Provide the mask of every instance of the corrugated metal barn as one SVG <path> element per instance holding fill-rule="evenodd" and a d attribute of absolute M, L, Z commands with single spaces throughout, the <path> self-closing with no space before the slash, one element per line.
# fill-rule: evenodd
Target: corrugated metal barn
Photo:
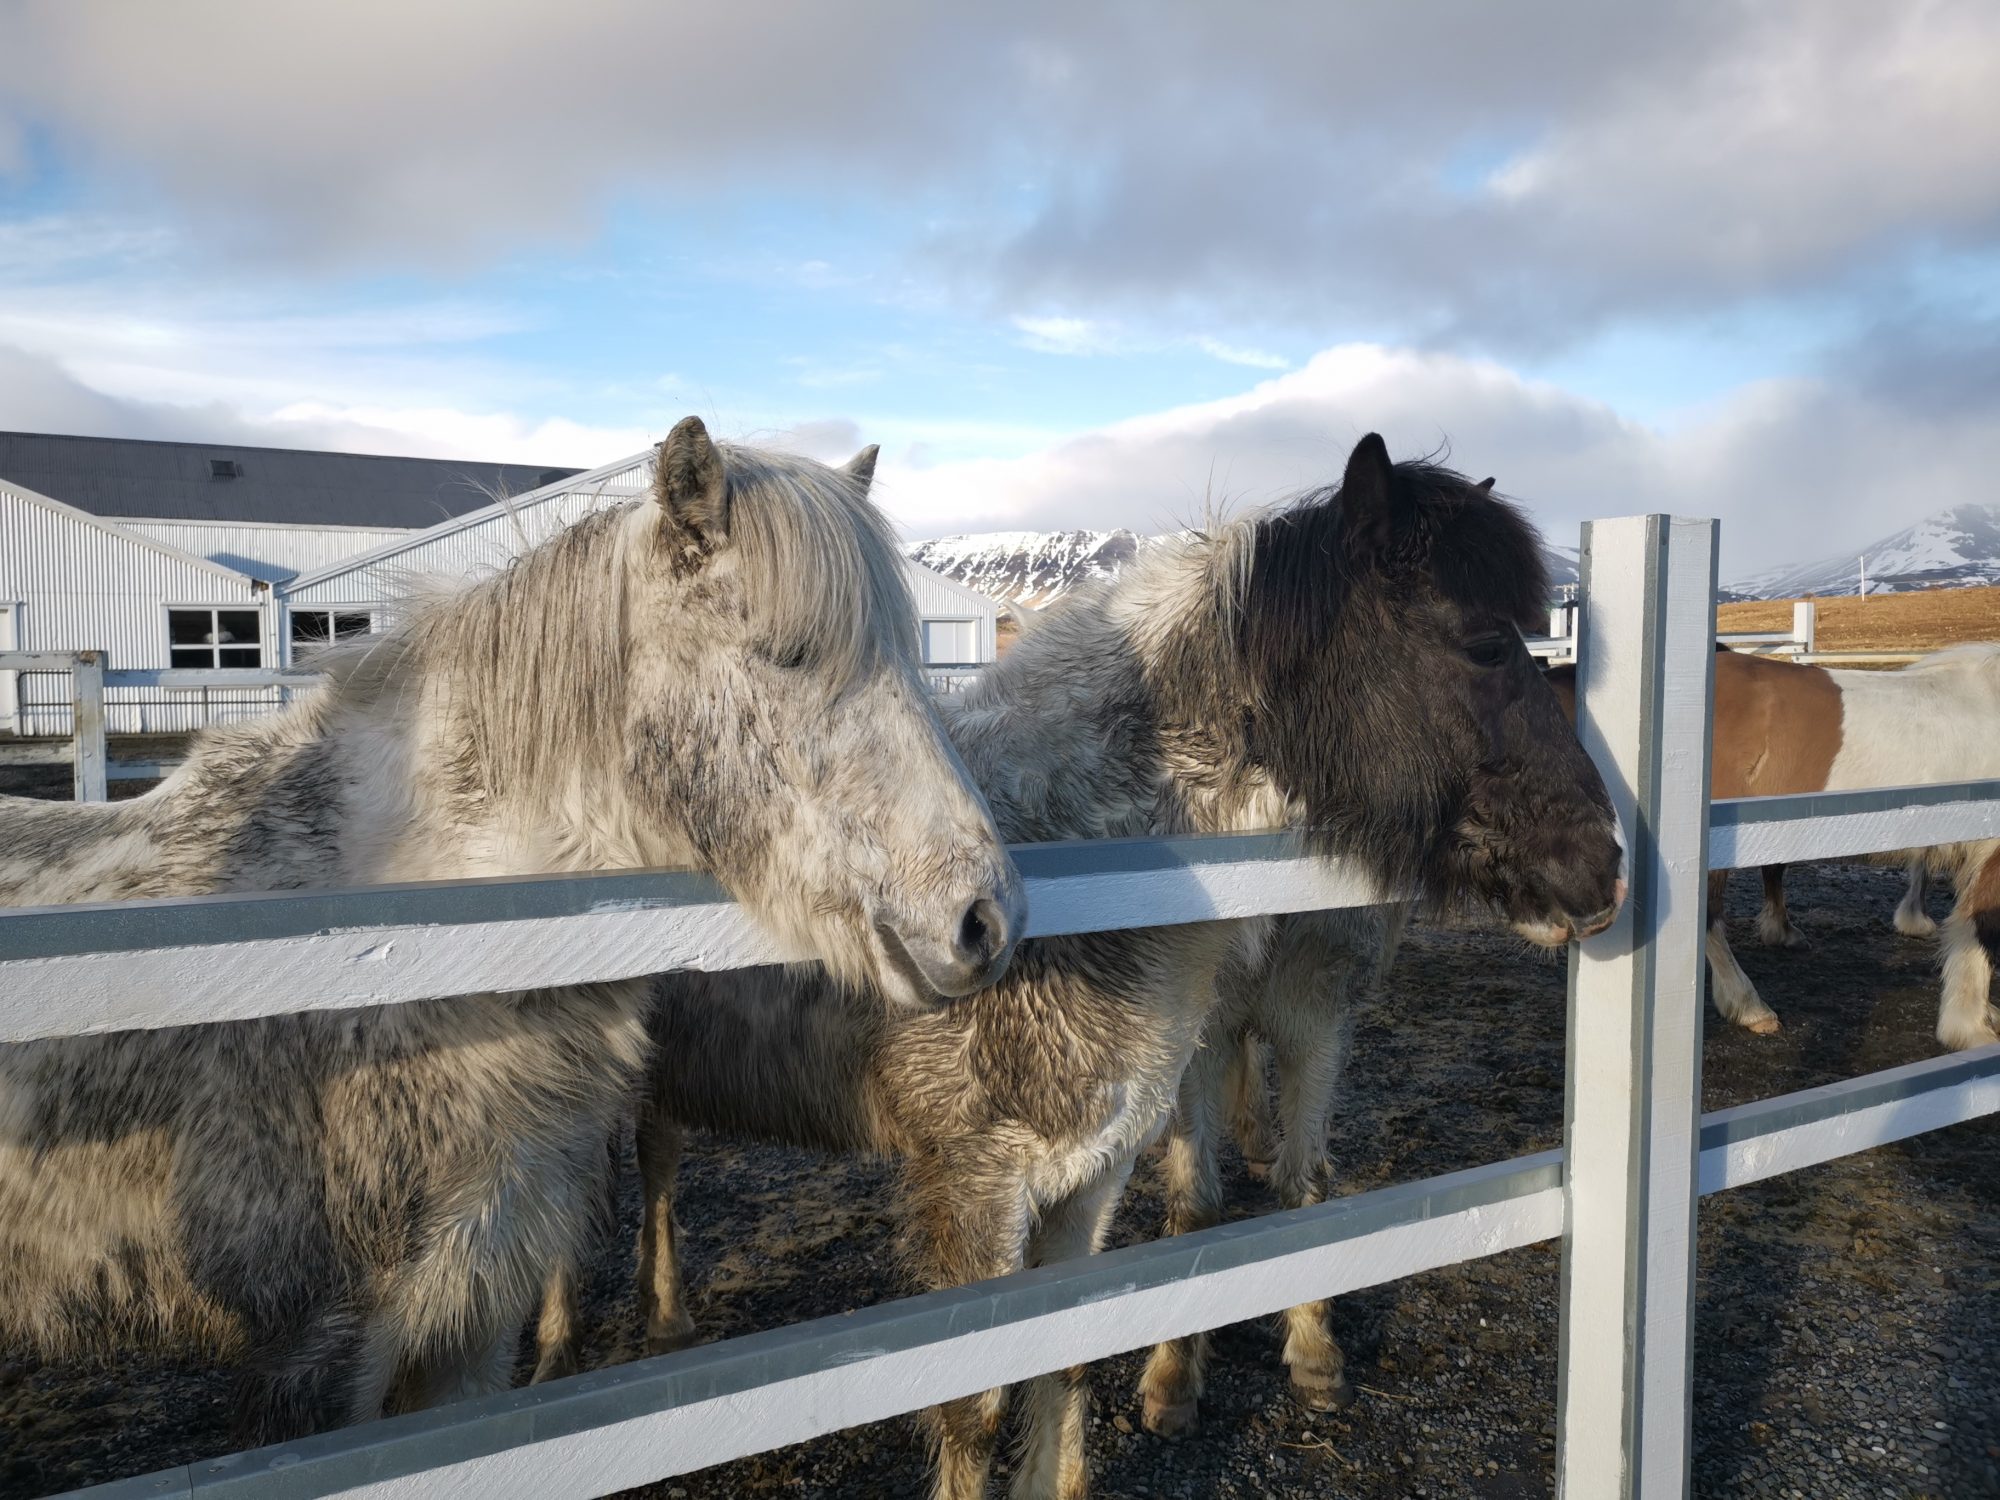
<path fill-rule="evenodd" d="M 576 470 L 253 447 L 0 432 L 0 649 L 104 651 L 113 669 L 278 667 L 294 660 L 294 642 L 276 604 L 272 586 L 312 568 L 571 474 Z M 126 687 L 107 693 L 107 728 L 116 733 L 171 731 L 269 707 L 275 695 L 265 691 L 180 692 Z M 61 735 L 69 730 L 68 685 L 60 675 L 0 673 L 0 732 Z M 296 627 L 310 636 L 317 624 L 308 617 Z"/>
<path fill-rule="evenodd" d="M 650 480 L 651 450 L 591 471 L 215 445 L 0 433 L 0 650 L 106 651 L 110 668 L 270 668 L 303 665 L 316 643 L 376 630 L 413 579 L 470 577 L 495 567 L 590 510 L 642 494 Z M 997 605 L 983 595 L 909 564 L 928 662 L 957 665 L 989 662 L 995 657 Z M 131 687 L 107 693 L 107 727 L 114 733 L 175 731 L 270 707 L 276 690 L 185 691 Z M 69 728 L 68 684 L 61 675 L 0 673 L 0 733 L 61 736 Z"/>

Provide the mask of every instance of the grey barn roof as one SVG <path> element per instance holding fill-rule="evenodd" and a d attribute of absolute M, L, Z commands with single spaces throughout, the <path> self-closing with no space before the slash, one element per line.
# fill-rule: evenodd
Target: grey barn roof
<path fill-rule="evenodd" d="M 582 471 L 575 469 L 214 444 L 0 432 L 0 478 L 101 517 L 419 529 Z M 216 463 L 234 464 L 234 477 L 216 477 Z"/>

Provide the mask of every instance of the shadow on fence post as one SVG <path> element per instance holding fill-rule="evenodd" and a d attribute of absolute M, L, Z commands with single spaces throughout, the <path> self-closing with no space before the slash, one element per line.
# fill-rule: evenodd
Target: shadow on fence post
<path fill-rule="evenodd" d="M 1605 776 L 1627 840 L 1630 893 L 1625 911 L 1609 931 L 1573 949 L 1570 974 L 1564 1234 L 1558 1407 L 1559 1491 L 1567 1500 L 1663 1500 L 1688 1494 L 1694 1217 L 1697 1188 L 1701 1008 L 1713 656 L 1716 522 L 1653 515 L 1590 523 L 1584 529 L 1578 656 L 1578 733 Z"/>

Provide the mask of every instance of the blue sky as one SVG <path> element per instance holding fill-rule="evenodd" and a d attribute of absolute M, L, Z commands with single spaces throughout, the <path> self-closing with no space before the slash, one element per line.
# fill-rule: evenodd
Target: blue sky
<path fill-rule="evenodd" d="M 1215 501 L 1257 501 L 1330 477 L 1354 437 L 1376 428 L 1406 452 L 1441 448 L 1525 499 L 1558 541 L 1583 517 L 1654 508 L 1723 516 L 1726 573 L 1859 545 L 1948 504 L 1991 499 L 2000 289 L 2000 23 L 1983 5 L 1730 4 L 1604 7 L 1444 5 L 1284 14 L 1253 36 L 1198 5 L 971 13 L 869 0 L 841 9 L 485 6 L 479 24 L 368 0 L 320 16 L 193 1 L 168 15 L 29 2 L 0 15 L 0 425 L 587 464 L 623 455 L 695 410 L 725 433 L 833 456 L 880 441 L 883 502 L 911 535 L 1034 526 L 1163 526 Z"/>

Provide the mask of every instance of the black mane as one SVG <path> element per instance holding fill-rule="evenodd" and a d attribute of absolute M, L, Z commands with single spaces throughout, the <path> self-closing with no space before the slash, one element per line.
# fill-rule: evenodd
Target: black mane
<path fill-rule="evenodd" d="M 1349 516 L 1338 484 L 1312 491 L 1259 521 L 1248 591 L 1259 605 L 1242 616 L 1239 644 L 1250 661 L 1280 657 L 1302 640 L 1327 640 L 1356 585 L 1379 578 L 1414 587 L 1427 585 L 1461 609 L 1498 614 L 1525 632 L 1538 631 L 1547 623 L 1548 567 L 1539 532 L 1518 508 L 1448 468 L 1419 460 L 1393 465 L 1396 499 L 1409 507 L 1415 519 L 1403 532 L 1385 539 L 1372 534 L 1370 523 Z"/>
<path fill-rule="evenodd" d="M 1359 858 L 1383 880 L 1448 900 L 1462 892 L 1454 832 L 1465 817 L 1472 777 L 1486 750 L 1447 727 L 1463 721 L 1446 703 L 1447 679 L 1463 671 L 1457 619 L 1506 621 L 1525 633 L 1545 626 L 1549 574 L 1539 534 L 1518 508 L 1452 470 L 1425 461 L 1389 465 L 1378 445 L 1379 464 L 1350 466 L 1345 484 L 1318 489 L 1260 519 L 1239 599 L 1235 642 L 1252 690 L 1248 724 L 1252 755 L 1300 803 L 1307 835 L 1327 852 Z"/>

